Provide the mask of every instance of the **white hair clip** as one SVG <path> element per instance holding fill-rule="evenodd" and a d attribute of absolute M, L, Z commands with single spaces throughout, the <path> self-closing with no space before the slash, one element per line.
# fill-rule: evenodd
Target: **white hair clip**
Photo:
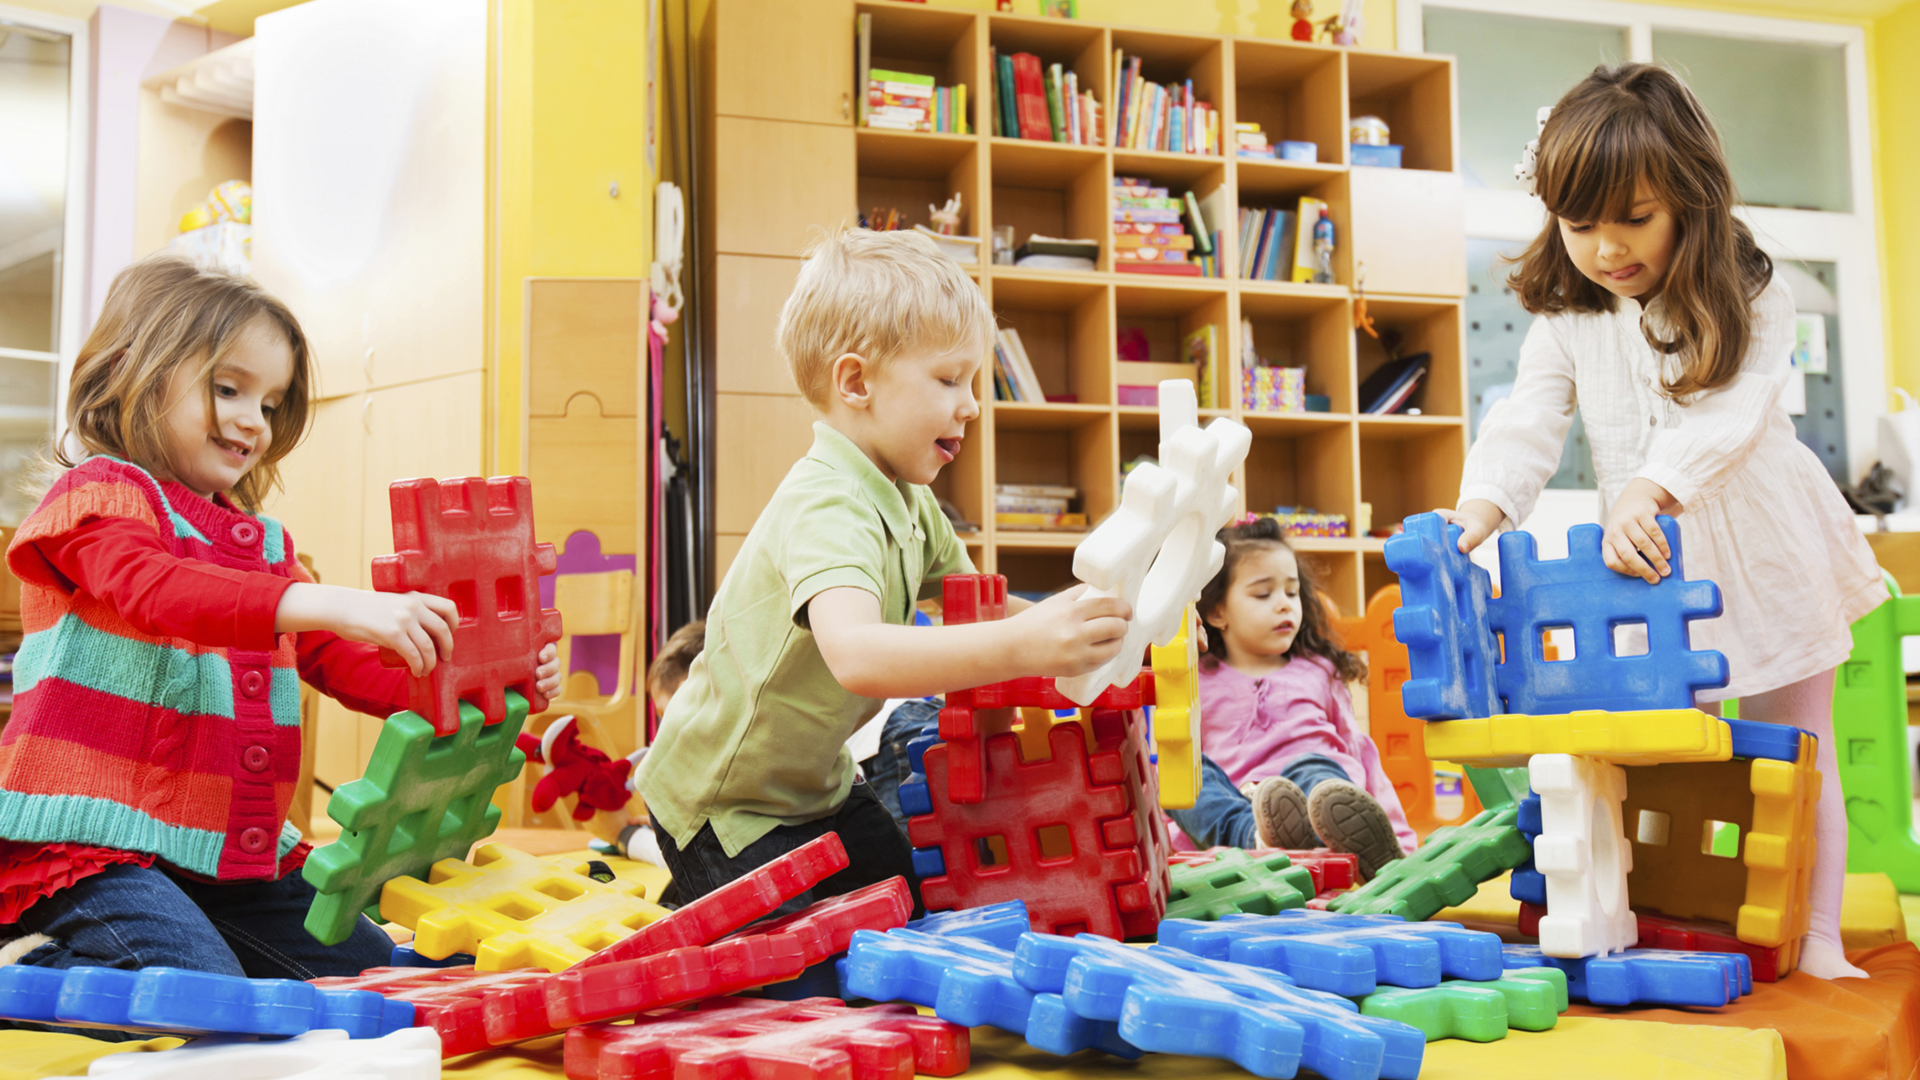
<path fill-rule="evenodd" d="M 1539 138 L 1552 111 L 1552 105 L 1538 109 L 1536 137 L 1526 145 L 1521 162 L 1515 166 L 1515 176 L 1524 186 L 1527 193 L 1531 195 L 1537 195 L 1537 171 Z"/>

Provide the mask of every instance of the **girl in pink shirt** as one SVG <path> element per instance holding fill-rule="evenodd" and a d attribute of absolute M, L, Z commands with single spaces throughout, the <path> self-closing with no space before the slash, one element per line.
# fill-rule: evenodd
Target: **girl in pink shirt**
<path fill-rule="evenodd" d="M 1365 664 L 1331 637 L 1327 605 L 1314 586 L 1310 568 L 1298 561 L 1273 518 L 1258 518 L 1218 533 L 1227 550 L 1223 567 L 1202 593 L 1198 608 L 1208 627 L 1208 649 L 1200 664 L 1203 782 L 1194 808 L 1169 812 L 1186 836 L 1202 846 L 1309 848 L 1324 846 L 1357 854 L 1365 877 L 1418 845 L 1372 741 L 1357 728 L 1347 682 L 1365 677 Z"/>

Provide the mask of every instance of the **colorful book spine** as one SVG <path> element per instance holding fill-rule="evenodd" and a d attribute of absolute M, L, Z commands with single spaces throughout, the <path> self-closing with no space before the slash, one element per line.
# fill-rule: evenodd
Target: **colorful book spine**
<path fill-rule="evenodd" d="M 1056 63 L 1048 67 L 1046 77 L 1046 101 L 1049 119 L 1049 132 L 1052 142 L 1067 142 L 1064 120 L 1064 112 L 1061 97 L 1062 65 Z"/>
<path fill-rule="evenodd" d="M 1010 138 L 1020 137 L 1021 132 L 1017 107 L 1017 96 L 1015 86 L 1014 63 L 1012 56 L 1002 55 L 997 57 L 996 87 L 997 91 L 996 112 L 1001 130 L 997 133 Z"/>

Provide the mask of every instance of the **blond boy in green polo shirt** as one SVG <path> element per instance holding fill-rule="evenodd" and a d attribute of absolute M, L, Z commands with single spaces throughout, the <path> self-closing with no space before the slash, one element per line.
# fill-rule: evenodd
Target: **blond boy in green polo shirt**
<path fill-rule="evenodd" d="M 915 601 L 939 595 L 943 576 L 975 570 L 927 485 L 959 454 L 968 424 L 980 414 L 972 386 L 993 334 L 993 317 L 980 292 L 959 266 L 918 233 L 851 230 L 829 237 L 811 250 L 781 316 L 776 342 L 798 386 L 819 414 L 813 447 L 788 473 L 737 553 L 708 613 L 706 649 L 693 663 L 636 778 L 681 903 L 692 901 L 830 830 L 840 833 L 852 864 L 784 907 L 785 911 L 901 874 L 915 887 L 909 848 L 889 812 L 857 776 L 844 742 L 891 697 L 915 698 L 1027 675 L 1067 676 L 1095 669 L 1118 652 L 1131 611 L 1118 599 L 1079 600 L 1080 588 L 1017 610 L 1003 621 L 938 628 L 912 627 Z"/>

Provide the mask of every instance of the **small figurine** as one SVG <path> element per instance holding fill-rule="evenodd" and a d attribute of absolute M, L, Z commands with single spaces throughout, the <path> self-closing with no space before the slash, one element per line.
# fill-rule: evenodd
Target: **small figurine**
<path fill-rule="evenodd" d="M 1334 280 L 1331 262 L 1334 246 L 1334 228 L 1326 208 L 1322 206 L 1319 219 L 1312 227 L 1313 246 L 1316 262 L 1312 278 L 1313 283 L 1333 284 Z"/>
<path fill-rule="evenodd" d="M 957 235 L 960 218 L 961 195 L 956 192 L 943 206 L 936 208 L 933 204 L 929 204 L 929 219 L 936 232 L 944 236 Z"/>
<path fill-rule="evenodd" d="M 1336 46 L 1359 46 L 1364 27 L 1363 0 L 1343 0 L 1340 14 L 1324 21 L 1321 28 L 1326 39 Z"/>
<path fill-rule="evenodd" d="M 1291 14 L 1294 20 L 1291 29 L 1291 36 L 1293 40 L 1310 43 L 1313 39 L 1313 25 L 1311 21 L 1313 10 L 1312 0 L 1294 0 L 1291 7 Z"/>

